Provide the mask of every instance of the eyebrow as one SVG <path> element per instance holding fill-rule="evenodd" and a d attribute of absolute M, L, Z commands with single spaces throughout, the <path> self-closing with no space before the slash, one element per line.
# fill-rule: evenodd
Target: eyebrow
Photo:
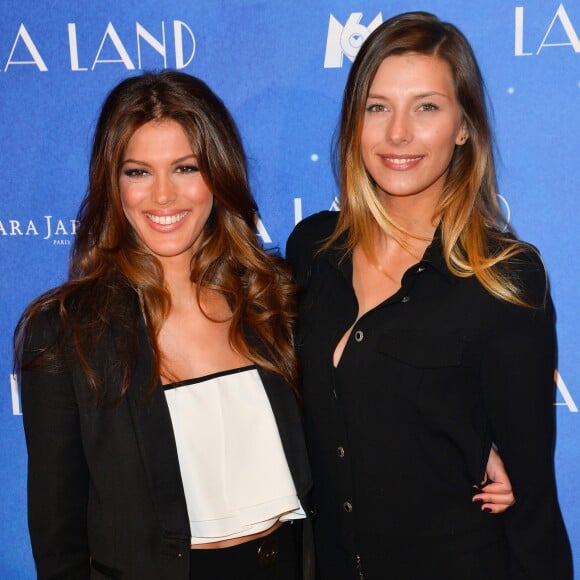
<path fill-rule="evenodd" d="M 412 96 L 416 99 L 430 98 L 428 97 L 438 96 L 449 99 L 449 95 L 436 91 L 427 91 L 429 92 L 420 93 Z M 369 94 L 367 99 L 373 99 L 388 100 L 388 97 L 380 94 Z"/>
<path fill-rule="evenodd" d="M 197 155 L 192 153 L 176 159 L 171 162 L 172 165 L 180 163 L 185 161 L 191 158 L 195 159 L 197 162 Z M 133 163 L 139 165 L 144 165 L 149 166 L 148 162 L 136 160 L 136 159 L 129 158 L 122 161 L 122 165 L 129 163 Z"/>

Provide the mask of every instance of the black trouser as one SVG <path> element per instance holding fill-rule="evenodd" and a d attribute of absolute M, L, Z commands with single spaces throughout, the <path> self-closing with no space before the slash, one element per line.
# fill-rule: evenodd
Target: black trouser
<path fill-rule="evenodd" d="M 296 536 L 299 525 L 289 523 L 285 523 L 272 533 L 264 537 L 231 547 L 218 549 L 196 549 L 190 550 L 190 579 L 197 580 L 301 580 L 301 559 Z"/>

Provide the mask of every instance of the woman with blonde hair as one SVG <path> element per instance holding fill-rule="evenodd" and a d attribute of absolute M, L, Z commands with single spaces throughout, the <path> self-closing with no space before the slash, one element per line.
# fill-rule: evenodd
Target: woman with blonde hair
<path fill-rule="evenodd" d="M 480 71 L 469 43 L 457 28 L 425 12 L 401 14 L 383 23 L 369 36 L 355 59 L 345 89 L 337 148 L 342 211 L 321 213 L 300 222 L 288 241 L 287 256 L 303 289 L 297 338 L 306 413 L 306 433 L 314 480 L 312 503 L 318 514 L 314 524 L 320 580 L 423 580 L 428 577 L 449 580 L 572 580 L 570 548 L 557 501 L 553 462 L 555 337 L 554 313 L 543 264 L 537 250 L 509 232 L 498 203 L 491 134 Z M 470 500 L 486 498 L 498 484 L 484 485 L 483 494 L 471 495 L 483 479 L 492 443 L 498 446 L 518 501 L 505 513 L 495 518 Z"/>
<path fill-rule="evenodd" d="M 291 580 L 312 579 L 312 547 L 304 505 L 311 484 L 298 401 L 293 329 L 295 320 L 294 285 L 282 262 L 261 249 L 256 234 L 257 209 L 249 189 L 243 147 L 233 120 L 221 101 L 202 81 L 183 73 L 168 71 L 131 77 L 114 88 L 104 103 L 94 136 L 88 193 L 82 204 L 68 282 L 36 299 L 25 312 L 17 330 L 16 352 L 20 354 L 23 414 L 29 460 L 28 489 L 29 526 L 38 578 L 157 580 L 202 579 Z"/>

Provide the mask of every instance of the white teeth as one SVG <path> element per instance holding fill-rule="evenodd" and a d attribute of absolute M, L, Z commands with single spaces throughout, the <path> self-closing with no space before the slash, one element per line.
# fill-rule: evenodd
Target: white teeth
<path fill-rule="evenodd" d="M 145 214 L 147 217 L 149 219 L 155 223 L 161 225 L 169 225 L 174 224 L 182 220 L 189 212 L 188 211 L 184 211 L 174 215 L 168 216 L 159 216 L 151 214 Z"/>
<path fill-rule="evenodd" d="M 402 165 L 408 163 L 418 160 L 421 157 L 415 157 L 411 158 L 387 158 L 387 159 L 390 163 Z"/>

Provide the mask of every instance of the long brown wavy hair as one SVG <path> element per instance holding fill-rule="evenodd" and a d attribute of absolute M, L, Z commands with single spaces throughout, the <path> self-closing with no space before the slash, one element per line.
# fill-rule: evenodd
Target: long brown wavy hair
<path fill-rule="evenodd" d="M 509 231 L 499 205 L 490 125 L 488 117 L 483 79 L 472 49 L 465 37 L 455 26 L 425 12 L 410 12 L 390 18 L 371 33 L 361 48 L 350 71 L 344 93 L 338 139 L 335 144 L 335 161 L 341 192 L 341 209 L 337 228 L 324 247 L 334 244 L 346 231 L 348 237 L 344 248 L 351 252 L 357 244 L 372 255 L 372 233 L 374 222 L 386 233 L 399 240 L 406 231 L 397 224 L 380 202 L 376 194 L 376 185 L 364 165 L 361 152 L 361 138 L 366 103 L 370 87 L 380 65 L 386 57 L 411 53 L 435 56 L 447 62 L 451 69 L 456 93 L 469 138 L 466 143 L 455 148 L 442 194 L 434 218 L 440 225 L 444 256 L 449 270 L 458 277 L 475 276 L 490 293 L 502 300 L 519 305 L 528 305 L 515 275 L 510 275 L 510 268 L 503 267 L 530 246 L 515 239 Z"/>
<path fill-rule="evenodd" d="M 108 329 L 113 327 L 122 379 L 119 396 L 127 390 L 138 355 L 136 341 L 138 322 L 142 311 L 153 352 L 150 393 L 157 387 L 162 364 L 157 338 L 161 326 L 170 309 L 170 295 L 165 285 L 161 263 L 143 245 L 125 218 L 119 188 L 119 176 L 124 153 L 130 139 L 137 129 L 149 121 L 173 120 L 179 123 L 187 133 L 202 176 L 214 197 L 214 205 L 191 263 L 191 280 L 196 286 L 198 304 L 202 289 L 216 290 L 226 298 L 232 312 L 229 340 L 235 350 L 256 364 L 281 376 L 295 389 L 297 381 L 296 358 L 293 340 L 295 316 L 295 294 L 290 275 L 281 260 L 262 249 L 256 235 L 257 207 L 249 188 L 244 150 L 236 125 L 225 105 L 202 80 L 180 72 L 164 71 L 127 78 L 114 88 L 104 102 L 95 131 L 90 166 L 88 192 L 79 209 L 79 224 L 71 257 L 68 282 L 36 299 L 23 314 L 15 333 L 15 353 L 20 353 L 29 322 L 39 312 L 57 309 L 61 332 L 56 344 L 40 353 L 31 364 L 54 369 L 65 350 L 71 350 L 97 395 L 102 385 L 93 355 L 96 344 Z M 139 298 L 137 312 L 126 303 L 127 289 L 133 289 Z M 248 332 L 257 336 L 260 348 L 247 338 Z"/>

